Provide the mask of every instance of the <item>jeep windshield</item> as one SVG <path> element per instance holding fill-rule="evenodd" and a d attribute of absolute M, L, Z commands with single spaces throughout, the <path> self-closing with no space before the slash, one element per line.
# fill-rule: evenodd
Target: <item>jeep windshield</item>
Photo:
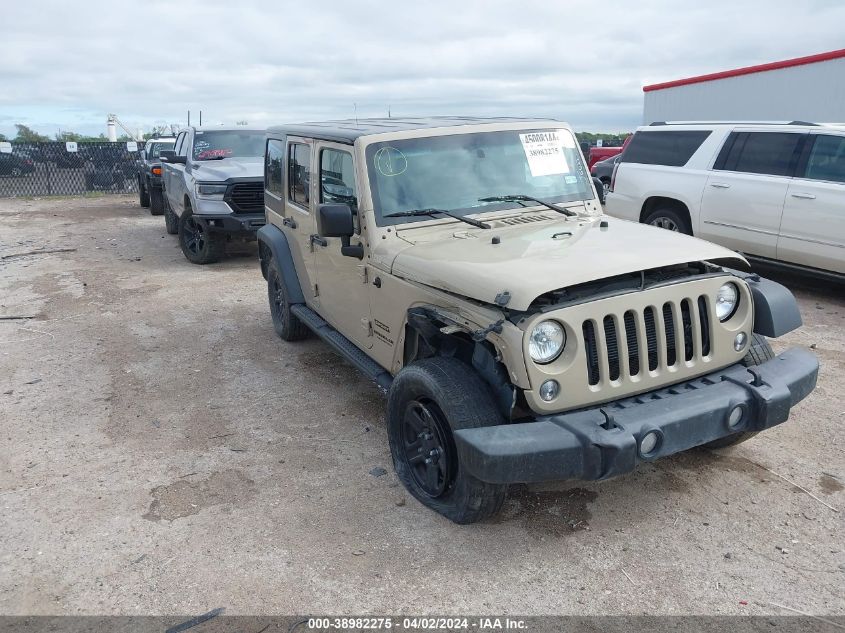
<path fill-rule="evenodd" d="M 507 209 L 541 206 L 545 203 L 560 205 L 594 199 L 590 178 L 574 136 L 568 129 L 538 129 L 470 133 L 394 140 L 370 144 L 366 149 L 367 166 L 377 222 L 380 226 L 423 221 L 427 217 L 392 215 L 419 209 L 440 209 L 462 216 Z M 581 213 L 589 213 L 584 209 L 573 209 Z"/>
<path fill-rule="evenodd" d="M 238 130 L 222 131 L 196 131 L 191 158 L 196 161 L 209 160 L 217 160 L 225 158 L 259 158 L 264 156 L 265 135 L 263 131 Z"/>

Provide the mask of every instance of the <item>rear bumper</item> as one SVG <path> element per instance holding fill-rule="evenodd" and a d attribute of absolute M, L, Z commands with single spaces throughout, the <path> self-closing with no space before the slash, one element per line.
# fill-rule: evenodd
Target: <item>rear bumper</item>
<path fill-rule="evenodd" d="M 462 466 L 479 479 L 493 483 L 523 483 L 571 479 L 600 480 L 632 471 L 638 463 L 671 455 L 740 432 L 760 431 L 786 421 L 792 406 L 807 396 L 815 387 L 819 366 L 816 357 L 809 350 L 794 348 L 761 365 L 749 368 L 735 365 L 704 377 L 588 410 L 541 417 L 532 422 L 459 430 L 455 435 Z M 640 440 L 652 430 L 658 437 L 657 447 L 645 456 L 640 452 Z M 736 425 L 730 426 L 729 417 L 737 407 L 743 415 Z"/>
<path fill-rule="evenodd" d="M 254 236 L 258 229 L 262 227 L 266 222 L 265 214 L 263 213 L 243 214 L 193 214 L 194 219 L 210 232 L 231 234 L 236 235 Z"/>

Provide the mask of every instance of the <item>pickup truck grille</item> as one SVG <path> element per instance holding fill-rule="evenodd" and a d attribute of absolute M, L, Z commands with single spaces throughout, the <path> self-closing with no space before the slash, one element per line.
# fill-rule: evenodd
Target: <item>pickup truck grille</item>
<path fill-rule="evenodd" d="M 225 199 L 233 209 L 235 213 L 259 213 L 264 211 L 264 194 L 263 196 L 264 184 L 260 180 L 259 182 L 250 182 L 236 183 L 231 185 L 226 195 Z"/>
<path fill-rule="evenodd" d="M 641 310 L 626 310 L 621 319 L 615 314 L 606 315 L 601 320 L 587 319 L 582 324 L 585 347 L 585 359 L 589 385 L 595 386 L 601 383 L 623 381 L 647 371 L 653 375 L 658 375 L 682 363 L 691 367 L 710 354 L 710 315 L 707 295 L 666 302 L 661 306 L 648 306 Z"/>

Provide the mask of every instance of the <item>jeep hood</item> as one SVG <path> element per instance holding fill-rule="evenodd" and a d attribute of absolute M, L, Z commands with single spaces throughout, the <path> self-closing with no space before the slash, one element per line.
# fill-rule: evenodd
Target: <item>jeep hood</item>
<path fill-rule="evenodd" d="M 579 220 L 545 222 L 528 225 L 499 227 L 499 223 L 493 222 L 493 229 L 463 231 L 451 223 L 434 227 L 399 230 L 401 238 L 412 244 L 400 250 L 393 261 L 392 270 L 394 275 L 492 304 L 499 293 L 510 292 L 509 309 L 525 311 L 535 298 L 547 292 L 587 282 L 636 271 L 703 260 L 726 259 L 744 260 L 740 255 L 726 248 L 682 234 L 613 218 L 603 218 L 610 225 L 601 229 L 599 218 L 580 218 Z M 493 244 L 493 237 L 499 237 L 499 244 Z"/>
<path fill-rule="evenodd" d="M 233 178 L 263 178 L 263 158 L 225 158 L 220 160 L 199 161 L 192 163 L 192 173 L 198 182 L 221 182 Z"/>

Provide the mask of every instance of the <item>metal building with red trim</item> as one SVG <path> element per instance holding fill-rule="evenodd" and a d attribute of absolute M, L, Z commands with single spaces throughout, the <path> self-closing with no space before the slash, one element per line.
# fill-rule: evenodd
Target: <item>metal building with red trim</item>
<path fill-rule="evenodd" d="M 778 121 L 845 122 L 845 48 L 824 53 L 644 86 L 644 124 L 659 121 Z"/>

